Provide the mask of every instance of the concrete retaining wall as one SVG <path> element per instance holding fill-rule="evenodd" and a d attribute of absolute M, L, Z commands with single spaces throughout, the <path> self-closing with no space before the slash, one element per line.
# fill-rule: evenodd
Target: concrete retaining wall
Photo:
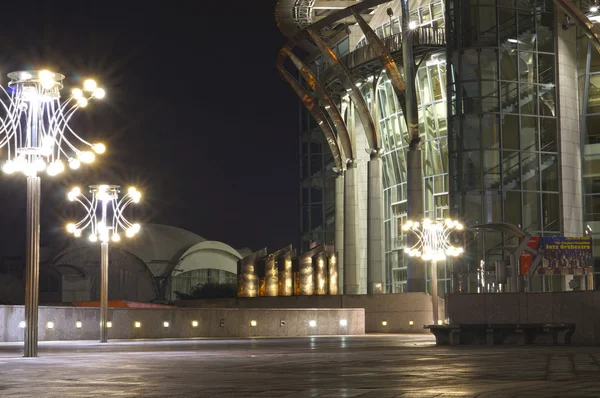
<path fill-rule="evenodd" d="M 400 293 L 396 294 L 356 295 L 318 296 L 265 297 L 220 299 L 188 300 L 174 302 L 177 307 L 198 308 L 347 308 L 362 308 L 365 312 L 365 332 L 370 333 L 429 333 L 421 327 L 432 322 L 432 309 L 431 296 L 423 293 Z M 440 318 L 444 320 L 444 309 L 445 301 L 440 298 L 439 305 Z M 409 325 L 412 320 L 413 325 Z"/>
<path fill-rule="evenodd" d="M 277 337 L 284 336 L 295 337 L 317 335 L 360 335 L 365 333 L 365 325 L 364 310 L 360 308 L 326 309 L 285 309 L 211 308 L 193 309 L 189 308 L 157 309 L 118 308 L 109 310 L 109 320 L 113 323 L 108 332 L 108 339 L 220 337 Z M 99 340 L 100 308 L 51 307 L 39 307 L 39 340 Z M 0 341 L 5 342 L 23 341 L 24 329 L 19 325 L 24 319 L 24 306 L 0 306 Z M 309 325 L 312 320 L 317 321 L 315 326 Z M 53 322 L 53 328 L 48 328 L 48 322 Z M 256 321 L 256 326 L 251 326 L 251 321 Z M 135 327 L 136 322 L 140 322 L 140 327 Z M 77 328 L 77 322 L 81 322 L 81 327 Z M 197 326 L 193 326 L 193 321 L 197 321 Z M 347 321 L 344 326 L 341 320 Z"/>
<path fill-rule="evenodd" d="M 452 324 L 468 323 L 576 323 L 576 329 L 572 339 L 572 344 L 580 344 L 593 345 L 600 344 L 600 292 L 594 291 L 584 291 L 580 292 L 514 293 L 490 294 L 453 294 L 448 297 L 448 312 Z"/>

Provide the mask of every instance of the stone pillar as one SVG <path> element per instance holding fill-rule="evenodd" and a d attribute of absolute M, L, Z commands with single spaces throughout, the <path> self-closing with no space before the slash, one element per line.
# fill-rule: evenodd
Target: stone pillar
<path fill-rule="evenodd" d="M 339 172 L 335 180 L 335 251 L 337 252 L 336 261 L 340 266 L 338 266 L 338 281 L 337 285 L 338 289 L 338 294 L 343 294 L 344 271 L 343 267 L 344 261 L 343 249 L 344 245 L 344 172 Z"/>
<path fill-rule="evenodd" d="M 383 258 L 384 254 L 383 227 L 383 192 L 382 169 L 382 160 L 379 153 L 373 153 L 368 164 L 368 191 L 367 210 L 368 214 L 367 235 L 367 294 L 378 294 L 383 293 L 384 285 L 384 263 Z"/>
<path fill-rule="evenodd" d="M 343 274 L 344 286 L 343 290 L 344 294 L 359 294 L 359 269 L 358 224 L 358 196 L 357 173 L 356 163 L 348 164 L 344 179 L 344 255 Z"/>
<path fill-rule="evenodd" d="M 407 208 L 408 218 L 413 221 L 417 221 L 421 222 L 423 217 L 423 184 L 421 150 L 407 150 Z M 426 279 L 425 266 L 420 258 L 406 256 L 408 260 L 407 271 L 407 292 L 427 292 L 426 287 Z M 407 241 L 408 247 L 412 247 L 416 242 L 416 237 L 413 233 L 407 235 Z"/>

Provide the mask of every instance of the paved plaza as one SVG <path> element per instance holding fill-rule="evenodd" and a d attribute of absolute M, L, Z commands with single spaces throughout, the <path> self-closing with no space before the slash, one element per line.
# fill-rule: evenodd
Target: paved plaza
<path fill-rule="evenodd" d="M 346 397 L 499 397 L 518 396 L 529 397 L 600 396 L 600 347 L 555 346 L 435 347 L 430 335 L 369 335 L 352 337 L 317 337 L 309 338 L 220 340 L 212 339 L 145 341 L 116 341 L 103 345 L 92 342 L 42 342 L 39 358 L 22 358 L 22 344 L 0 343 L 0 397 L 97 397 L 106 396 L 129 397 Z"/>

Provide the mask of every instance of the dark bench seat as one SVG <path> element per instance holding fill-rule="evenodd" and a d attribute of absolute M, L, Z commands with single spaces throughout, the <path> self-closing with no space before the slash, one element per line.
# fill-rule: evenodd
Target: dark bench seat
<path fill-rule="evenodd" d="M 571 338 L 575 330 L 575 323 L 548 324 L 538 323 L 517 324 L 505 323 L 497 324 L 489 323 L 487 324 L 464 324 L 442 325 L 424 325 L 424 328 L 430 330 L 436 338 L 436 345 L 481 344 L 503 344 L 507 343 L 526 344 L 531 344 L 535 343 L 538 337 L 542 337 L 548 345 L 565 344 L 570 344 Z"/>

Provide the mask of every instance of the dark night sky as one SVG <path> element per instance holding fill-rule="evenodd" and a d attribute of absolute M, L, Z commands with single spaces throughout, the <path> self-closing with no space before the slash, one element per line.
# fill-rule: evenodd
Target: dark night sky
<path fill-rule="evenodd" d="M 0 25 L 0 83 L 6 85 L 6 73 L 13 70 L 45 68 L 66 74 L 65 95 L 69 84 L 79 84 L 86 77 L 95 78 L 107 91 L 107 99 L 92 104 L 75 116 L 74 128 L 84 137 L 107 144 L 107 152 L 99 162 L 58 178 L 42 175 L 42 244 L 64 237 L 64 223 L 75 207 L 65 199 L 67 190 L 74 184 L 82 186 L 98 182 L 138 185 L 144 194 L 144 204 L 135 214 L 146 222 L 169 224 L 190 230 L 208 239 L 223 241 L 237 248 L 247 246 L 255 250 L 265 245 L 274 250 L 297 241 L 298 220 L 297 147 L 297 103 L 293 94 L 279 77 L 274 65 L 277 52 L 286 40 L 275 25 L 273 10 L 275 1 L 199 2 L 85 1 L 48 1 L 11 3 Z M 25 217 L 25 176 L 0 174 L 0 201 L 3 211 L 0 232 L 0 255 L 19 255 L 24 253 Z"/>

